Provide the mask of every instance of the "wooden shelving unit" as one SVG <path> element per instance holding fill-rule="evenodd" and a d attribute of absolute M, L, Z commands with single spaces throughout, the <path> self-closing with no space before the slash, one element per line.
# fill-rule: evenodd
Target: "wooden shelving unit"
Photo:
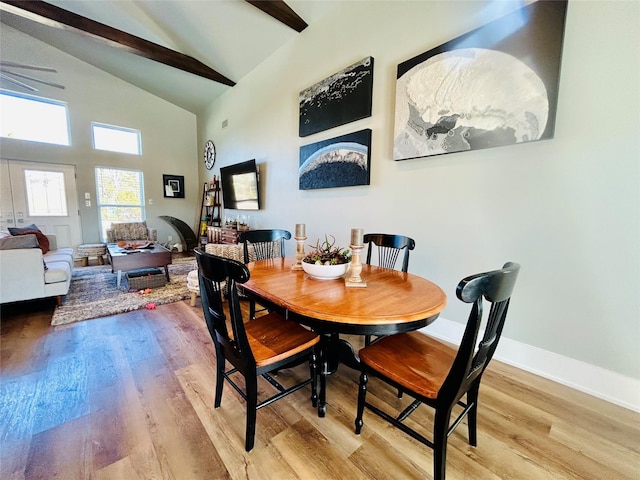
<path fill-rule="evenodd" d="M 212 181 L 204 184 L 202 196 L 200 216 L 200 222 L 196 229 L 199 235 L 201 246 L 209 243 L 228 244 L 238 244 L 238 236 L 240 232 L 250 230 L 248 224 L 242 223 L 238 220 L 232 224 L 228 224 L 222 225 L 221 198 L 221 192 L 220 181 L 214 176 Z"/>
<path fill-rule="evenodd" d="M 221 211 L 220 194 L 221 192 L 219 180 L 214 176 L 211 182 L 208 182 L 204 184 L 202 196 L 200 216 L 200 223 L 197 229 L 201 237 L 207 233 L 202 231 L 211 226 L 216 227 L 221 227 Z"/>

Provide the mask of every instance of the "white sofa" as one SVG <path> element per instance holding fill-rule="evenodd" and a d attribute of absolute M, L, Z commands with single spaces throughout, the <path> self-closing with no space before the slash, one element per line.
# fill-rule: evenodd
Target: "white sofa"
<path fill-rule="evenodd" d="M 49 251 L 43 255 L 35 235 L 22 235 L 18 237 L 13 237 L 5 232 L 0 232 L 0 303 L 5 303 L 51 297 L 56 297 L 59 306 L 62 301 L 62 297 L 68 293 L 73 269 L 73 248 L 57 248 L 56 236 L 52 234 L 45 235 L 49 240 Z M 29 247 L 30 241 L 33 246 Z"/>

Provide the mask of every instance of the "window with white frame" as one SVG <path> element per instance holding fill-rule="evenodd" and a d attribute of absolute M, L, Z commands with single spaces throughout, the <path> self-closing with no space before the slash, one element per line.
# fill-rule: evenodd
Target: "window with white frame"
<path fill-rule="evenodd" d="M 109 125 L 92 122 L 91 126 L 92 130 L 93 145 L 94 149 L 138 155 L 141 155 L 141 135 L 139 130 L 128 128 Z"/>
<path fill-rule="evenodd" d="M 70 145 L 68 110 L 66 103 L 54 100 L 3 90 L 0 93 L 0 133 L 1 137 L 23 140 L 68 146 Z"/>
<path fill-rule="evenodd" d="M 108 168 L 104 167 L 96 167 L 95 171 L 97 191 L 97 203 L 102 237 L 106 241 L 107 237 L 106 232 L 114 222 L 130 222 L 145 221 L 143 178 L 143 172 L 138 170 Z"/>

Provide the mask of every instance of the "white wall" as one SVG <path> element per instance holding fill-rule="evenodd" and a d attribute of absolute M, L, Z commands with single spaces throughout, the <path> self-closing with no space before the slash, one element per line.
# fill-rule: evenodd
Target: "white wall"
<path fill-rule="evenodd" d="M 52 80 L 65 86 L 64 90 L 38 85 L 39 92 L 35 95 L 67 102 L 70 116 L 71 146 L 59 146 L 1 138 L 0 143 L 2 158 L 76 165 L 78 193 L 82 224 L 83 241 L 87 243 L 100 241 L 94 171 L 96 166 L 143 169 L 144 173 L 147 224 L 157 228 L 160 241 L 166 242 L 168 234 L 178 241 L 176 230 L 157 216 L 170 215 L 182 219 L 192 227 L 196 225 L 202 192 L 196 164 L 200 157 L 197 151 L 197 123 L 196 116 L 31 37 L 3 24 L 0 30 L 3 60 L 54 67 L 59 71 Z M 142 130 L 142 156 L 137 156 L 98 151 L 92 148 L 90 125 L 92 121 Z M 181 175 L 185 177 L 186 199 L 164 199 L 162 174 Z M 84 192 L 91 193 L 92 207 L 85 207 Z"/>
<path fill-rule="evenodd" d="M 524 348 L 531 347 L 600 368 L 636 385 L 640 375 L 640 292 L 639 107 L 639 2 L 571 1 L 568 9 L 555 139 L 540 142 L 398 162 L 392 161 L 393 125 L 396 67 L 401 62 L 486 23 L 517 7 L 517 3 L 485 1 L 373 2 L 343 2 L 334 14 L 309 27 L 212 105 L 199 120 L 199 146 L 208 138 L 215 141 L 219 156 L 213 172 L 200 171 L 202 181 L 217 173 L 220 167 L 255 157 L 263 167 L 264 209 L 251 217 L 255 228 L 284 227 L 292 231 L 296 223 L 306 223 L 310 244 L 328 232 L 346 247 L 351 227 L 413 236 L 417 244 L 409 270 L 437 282 L 451 297 L 442 318 L 462 323 L 468 315 L 468 307 L 455 299 L 455 286 L 465 275 L 500 267 L 504 261 L 518 261 L 522 268 L 504 335 Z M 366 56 L 375 57 L 372 117 L 305 138 L 298 138 L 298 92 Z M 362 129 L 372 128 L 371 186 L 307 191 L 298 191 L 299 146 Z"/>

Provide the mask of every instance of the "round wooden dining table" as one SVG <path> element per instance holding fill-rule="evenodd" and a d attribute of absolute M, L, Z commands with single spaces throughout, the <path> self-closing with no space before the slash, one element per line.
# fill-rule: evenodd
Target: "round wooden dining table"
<path fill-rule="evenodd" d="M 339 334 L 387 335 L 420 329 L 435 321 L 446 305 L 447 297 L 439 286 L 417 275 L 366 264 L 362 265 L 361 276 L 367 287 L 346 287 L 344 277 L 332 280 L 321 280 L 311 277 L 301 270 L 294 270 L 290 267 L 296 262 L 295 258 L 275 258 L 248 263 L 251 278 L 240 286 L 246 295 L 263 305 L 309 327 L 322 336 L 320 358 L 321 362 L 318 413 L 324 417 L 326 410 L 326 376 L 334 372 L 340 363 L 359 369 L 359 360 L 351 345 L 345 340 L 339 338 Z"/>

